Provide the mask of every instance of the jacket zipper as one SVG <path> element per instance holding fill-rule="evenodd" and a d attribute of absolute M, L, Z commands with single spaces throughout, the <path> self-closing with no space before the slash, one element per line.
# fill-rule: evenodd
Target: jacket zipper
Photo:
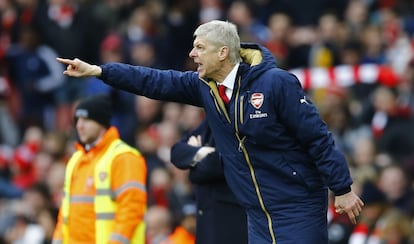
<path fill-rule="evenodd" d="M 237 105 L 239 102 L 239 97 L 241 81 L 241 76 L 239 76 L 238 82 L 238 86 L 235 99 L 235 133 L 237 138 L 239 142 L 238 151 L 243 153 L 245 159 L 249 169 L 251 177 L 256 193 L 256 195 L 259 201 L 261 208 L 265 215 L 267 219 L 269 232 L 272 240 L 272 244 L 276 244 L 275 235 L 273 231 L 273 225 L 272 220 L 270 214 L 266 208 L 259 188 L 255 174 L 254 168 L 252 164 L 247 150 L 244 144 L 246 137 L 241 138 L 239 134 L 239 130 L 237 121 L 237 116 L 238 112 L 237 109 Z M 240 99 L 239 114 L 240 112 L 240 124 L 243 124 L 243 104 L 244 96 L 241 96 Z"/>
<path fill-rule="evenodd" d="M 254 169 L 250 160 L 249 155 L 246 148 L 244 144 L 245 137 L 241 138 L 239 136 L 237 132 L 236 131 L 236 136 L 239 141 L 239 151 L 242 152 L 248 165 L 251 177 L 252 180 L 255 188 L 256 194 L 260 204 L 260 206 L 265 215 L 267 219 L 268 225 L 268 229 L 272 240 L 272 244 L 276 244 L 275 233 L 274 235 L 273 229 L 273 225 L 272 220 L 270 214 L 266 208 L 257 182 Z"/>
<path fill-rule="evenodd" d="M 240 104 L 239 108 L 240 112 L 240 124 L 243 124 L 244 122 L 244 115 L 243 113 L 244 109 L 243 111 L 244 102 L 244 98 L 245 96 L 244 95 L 240 97 Z"/>

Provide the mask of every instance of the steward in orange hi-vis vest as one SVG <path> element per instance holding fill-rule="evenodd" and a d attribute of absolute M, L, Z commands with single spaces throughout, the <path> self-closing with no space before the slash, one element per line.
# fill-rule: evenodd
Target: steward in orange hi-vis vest
<path fill-rule="evenodd" d="M 146 166 L 144 157 L 136 150 L 120 140 L 118 130 L 114 127 L 109 127 L 109 120 L 101 120 L 106 117 L 95 110 L 101 106 L 96 106 L 100 98 L 88 99 L 85 106 L 82 101 L 75 112 L 76 126 L 80 143 L 76 144 L 76 151 L 68 162 L 65 176 L 64 189 L 64 194 L 52 243 L 76 244 L 80 243 L 113 244 L 128 243 L 145 244 L 145 230 L 144 217 L 146 210 L 147 196 L 145 188 L 146 176 Z M 89 102 L 95 106 L 87 106 Z M 101 109 L 106 109 L 103 105 Z"/>

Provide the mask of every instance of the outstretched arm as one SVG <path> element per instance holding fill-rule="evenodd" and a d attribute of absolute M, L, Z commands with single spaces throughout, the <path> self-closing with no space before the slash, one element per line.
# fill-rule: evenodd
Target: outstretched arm
<path fill-rule="evenodd" d="M 72 77 L 78 78 L 95 76 L 107 84 L 115 88 L 139 95 L 154 99 L 188 104 L 201 107 L 203 104 L 203 99 L 202 92 L 207 94 L 209 87 L 204 83 L 199 81 L 198 73 L 191 71 L 183 72 L 175 70 L 162 70 L 154 68 L 114 62 L 100 65 L 96 65 L 90 64 L 77 58 L 71 59 L 57 58 L 56 61 L 67 65 L 67 69 L 62 74 Z"/>
<path fill-rule="evenodd" d="M 99 77 L 102 73 L 102 69 L 97 65 L 93 65 L 83 61 L 77 58 L 73 59 L 74 60 L 61 58 L 56 58 L 57 61 L 67 65 L 67 67 L 63 74 L 74 77 L 85 77 L 94 76 Z"/>

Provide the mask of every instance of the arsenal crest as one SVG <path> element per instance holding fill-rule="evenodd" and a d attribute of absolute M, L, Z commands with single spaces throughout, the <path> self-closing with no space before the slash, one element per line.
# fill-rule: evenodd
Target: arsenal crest
<path fill-rule="evenodd" d="M 107 177 L 108 176 L 106 172 L 100 172 L 99 175 L 99 179 L 102 181 L 104 181 Z"/>
<path fill-rule="evenodd" d="M 254 93 L 251 95 L 250 102 L 254 108 L 259 109 L 262 105 L 264 100 L 264 96 L 263 93 Z"/>

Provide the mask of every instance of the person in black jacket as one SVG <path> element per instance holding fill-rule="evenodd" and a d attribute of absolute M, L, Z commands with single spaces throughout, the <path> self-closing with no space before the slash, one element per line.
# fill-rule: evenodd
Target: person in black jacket
<path fill-rule="evenodd" d="M 204 120 L 197 128 L 184 137 L 171 148 L 171 162 L 177 167 L 181 169 L 190 169 L 189 177 L 195 188 L 195 195 L 197 207 L 196 227 L 196 244 L 221 244 L 236 243 L 241 244 L 248 243 L 246 215 L 244 210 L 238 203 L 235 197 L 227 185 L 225 179 L 219 154 L 214 147 L 215 144 L 206 120 Z"/>

